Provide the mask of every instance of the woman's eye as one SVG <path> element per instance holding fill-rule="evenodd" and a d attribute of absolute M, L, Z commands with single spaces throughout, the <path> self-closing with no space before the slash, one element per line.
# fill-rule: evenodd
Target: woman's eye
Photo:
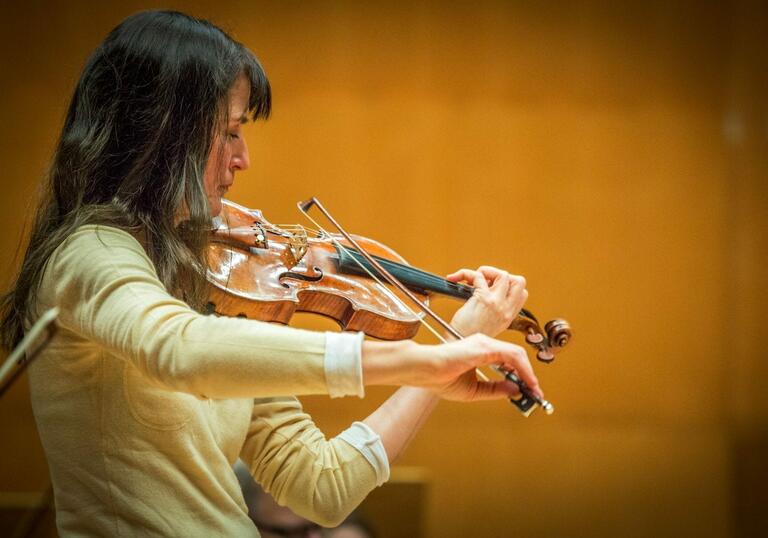
<path fill-rule="evenodd" d="M 239 139 L 240 137 L 240 135 L 236 133 L 228 133 L 228 137 L 231 139 Z"/>

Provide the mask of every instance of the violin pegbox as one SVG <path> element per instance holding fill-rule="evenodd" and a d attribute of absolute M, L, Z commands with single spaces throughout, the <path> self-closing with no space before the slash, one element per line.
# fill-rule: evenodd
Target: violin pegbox
<path fill-rule="evenodd" d="M 524 315 L 521 313 L 513 322 L 509 328 L 521 332 L 524 336 L 527 343 L 536 350 L 536 356 L 539 361 L 546 363 L 552 362 L 559 351 L 566 346 L 572 337 L 572 330 L 569 323 L 565 320 L 560 318 L 549 321 L 542 330 L 537 320 L 530 314 Z"/>

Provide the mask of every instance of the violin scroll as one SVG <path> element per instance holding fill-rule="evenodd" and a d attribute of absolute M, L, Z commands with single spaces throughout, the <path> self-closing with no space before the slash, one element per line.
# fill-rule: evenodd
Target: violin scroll
<path fill-rule="evenodd" d="M 570 324 L 564 319 L 560 319 L 558 318 L 547 322 L 544 328 L 551 346 L 559 348 L 565 347 L 569 342 L 572 337 L 572 330 Z"/>

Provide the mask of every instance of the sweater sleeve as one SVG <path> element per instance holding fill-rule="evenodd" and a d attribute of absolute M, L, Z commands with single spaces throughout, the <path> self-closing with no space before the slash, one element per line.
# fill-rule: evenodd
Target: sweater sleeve
<path fill-rule="evenodd" d="M 389 468 L 385 458 L 381 468 L 362 451 L 347 440 L 344 433 L 328 441 L 304 411 L 297 399 L 290 397 L 255 400 L 250 427 L 240 457 L 249 468 L 254 479 L 281 505 L 287 506 L 298 515 L 328 527 L 337 526 L 365 498 L 368 493 L 389 476 Z M 381 445 L 380 439 L 374 434 L 373 444 Z M 383 445 L 376 448 L 383 454 Z"/>
<path fill-rule="evenodd" d="M 201 315 L 168 293 L 158 278 L 151 262 L 138 242 L 126 232 L 106 226 L 82 226 L 53 253 L 41 285 L 40 302 L 61 307 L 59 322 L 63 328 L 99 345 L 107 351 L 133 364 L 153 383 L 169 390 L 181 391 L 208 398 L 264 397 L 285 394 L 315 394 L 328 392 L 324 369 L 325 337 L 323 333 L 302 330 L 251 320 Z"/>

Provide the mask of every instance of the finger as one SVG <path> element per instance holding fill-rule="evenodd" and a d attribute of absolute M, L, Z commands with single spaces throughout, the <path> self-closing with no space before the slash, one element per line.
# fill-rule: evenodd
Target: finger
<path fill-rule="evenodd" d="M 520 311 L 526 302 L 529 295 L 527 290 L 523 290 L 519 294 L 515 294 L 517 299 L 515 302 L 514 308 L 516 312 Z M 510 291 L 510 297 L 514 296 Z"/>
<path fill-rule="evenodd" d="M 461 269 L 457 271 L 446 276 L 446 279 L 454 283 L 459 282 L 473 282 L 475 278 L 475 271 L 468 269 Z"/>
<path fill-rule="evenodd" d="M 512 382 L 505 380 L 495 380 L 491 381 L 477 381 L 472 390 L 471 401 L 481 401 L 501 399 L 508 399 L 516 397 L 520 394 L 519 388 Z"/>
<path fill-rule="evenodd" d="M 507 344 L 508 349 L 505 355 L 505 359 L 502 365 L 506 370 L 515 372 L 525 383 L 532 391 L 540 397 L 543 397 L 543 392 L 540 387 L 538 380 L 533 371 L 533 369 L 526 352 L 522 347 L 512 344 Z"/>
<path fill-rule="evenodd" d="M 527 285 L 527 281 L 523 276 L 510 274 L 509 277 L 511 284 L 512 288 L 519 289 L 526 289 Z"/>
<path fill-rule="evenodd" d="M 527 283 L 524 277 L 517 275 L 510 275 L 510 280 L 511 284 L 509 290 L 509 297 L 514 298 L 514 306 L 516 310 L 520 310 L 527 300 L 528 296 L 528 292 L 526 288 Z"/>
<path fill-rule="evenodd" d="M 490 266 L 481 266 L 476 270 L 481 273 L 485 276 L 487 280 L 489 285 L 492 285 L 497 279 L 503 275 L 508 275 L 509 273 L 503 270 Z"/>
<path fill-rule="evenodd" d="M 470 351 L 469 358 L 471 366 L 477 367 L 483 365 L 497 365 L 509 372 L 514 372 L 537 397 L 543 398 L 544 394 L 534 373 L 525 349 L 518 345 L 494 339 L 481 334 L 474 334 L 454 344 L 445 345 L 463 346 Z"/>
<path fill-rule="evenodd" d="M 489 290 L 487 279 L 480 271 L 476 271 L 472 283 L 476 290 Z"/>
<path fill-rule="evenodd" d="M 501 299 L 505 299 L 510 293 L 512 285 L 512 281 L 509 274 L 505 272 L 497 277 L 491 286 L 491 290 L 497 297 Z"/>

